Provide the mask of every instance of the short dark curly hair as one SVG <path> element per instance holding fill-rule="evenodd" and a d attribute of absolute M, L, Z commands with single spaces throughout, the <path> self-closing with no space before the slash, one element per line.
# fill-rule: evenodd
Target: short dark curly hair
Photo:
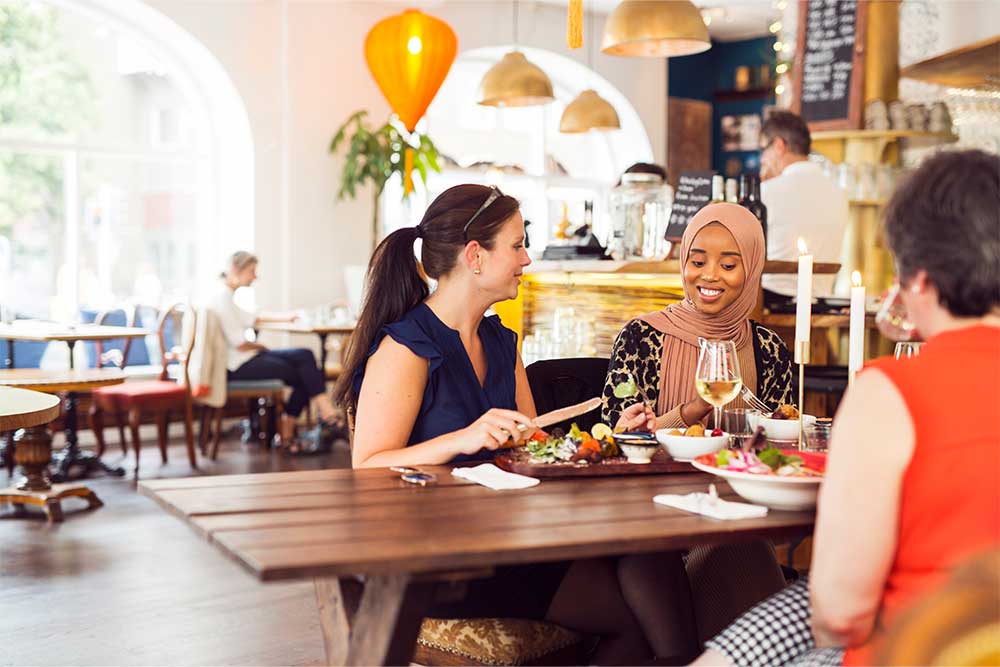
<path fill-rule="evenodd" d="M 1000 307 L 1000 157 L 977 150 L 942 152 L 930 158 L 896 189 L 885 211 L 883 223 L 888 244 L 895 258 L 900 281 L 906 283 L 921 269 L 939 292 L 940 303 L 955 317 L 981 317 Z"/>
<path fill-rule="evenodd" d="M 774 110 L 766 115 L 761 132 L 764 137 L 770 141 L 780 137 L 785 143 L 790 152 L 799 155 L 809 155 L 811 148 L 811 136 L 808 126 L 801 117 L 791 112 L 783 110 Z"/>

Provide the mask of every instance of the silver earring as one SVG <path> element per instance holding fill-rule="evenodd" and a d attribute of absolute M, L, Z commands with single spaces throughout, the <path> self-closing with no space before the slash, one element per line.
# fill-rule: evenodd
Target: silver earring
<path fill-rule="evenodd" d="M 481 270 L 480 268 L 476 268 L 473 272 L 475 275 L 479 275 L 481 274 Z"/>

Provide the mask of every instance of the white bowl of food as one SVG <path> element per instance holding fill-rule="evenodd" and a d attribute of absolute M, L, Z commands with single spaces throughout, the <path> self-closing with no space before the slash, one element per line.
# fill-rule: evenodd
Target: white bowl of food
<path fill-rule="evenodd" d="M 652 434 L 644 433 L 620 433 L 613 436 L 614 441 L 629 463 L 638 464 L 649 464 L 653 455 L 658 450 L 658 445 Z"/>
<path fill-rule="evenodd" d="M 661 429 L 656 431 L 656 439 L 673 459 L 679 461 L 689 461 L 698 456 L 715 452 L 726 447 L 729 441 L 729 434 L 723 432 L 719 435 L 711 435 L 714 430 L 706 430 L 700 424 L 684 429 Z"/>
<path fill-rule="evenodd" d="M 766 506 L 773 509 L 795 511 L 809 510 L 816 507 L 819 490 L 823 479 L 821 470 L 825 470 L 826 455 L 821 453 L 799 452 L 792 450 L 782 450 L 785 454 L 798 456 L 804 459 L 809 470 L 808 474 L 792 474 L 786 475 L 746 472 L 723 469 L 718 466 L 711 455 L 698 457 L 691 463 L 698 469 L 725 479 L 736 494 L 752 503 Z"/>
<path fill-rule="evenodd" d="M 757 413 L 748 413 L 748 423 L 751 429 L 755 429 L 759 425 L 763 427 L 768 440 L 789 442 L 798 440 L 800 428 L 800 416 L 797 410 L 793 406 L 783 405 L 771 415 L 761 415 Z M 805 415 L 801 417 L 805 424 L 814 423 L 816 418 L 811 415 Z"/>

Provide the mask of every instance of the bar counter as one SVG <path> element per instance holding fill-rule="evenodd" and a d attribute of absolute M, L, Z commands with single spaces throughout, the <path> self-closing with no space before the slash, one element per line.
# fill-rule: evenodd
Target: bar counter
<path fill-rule="evenodd" d="M 614 339 L 625 323 L 638 315 L 660 309 L 683 298 L 680 262 L 676 260 L 656 261 L 622 261 L 576 260 L 554 261 L 538 260 L 528 266 L 522 279 L 522 286 L 517 299 L 498 304 L 496 309 L 507 326 L 518 332 L 521 337 L 537 328 L 552 328 L 556 308 L 573 308 L 575 321 L 594 322 L 594 350 L 581 350 L 580 355 L 610 356 Z M 798 263 L 787 261 L 767 261 L 763 273 L 778 274 L 796 274 Z M 834 274 L 840 269 L 837 263 L 814 263 L 814 274 Z M 763 316 L 759 304 L 752 317 L 760 321 Z"/>

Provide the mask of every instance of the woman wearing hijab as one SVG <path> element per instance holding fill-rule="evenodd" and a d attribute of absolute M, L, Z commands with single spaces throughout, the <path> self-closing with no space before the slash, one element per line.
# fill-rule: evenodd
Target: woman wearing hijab
<path fill-rule="evenodd" d="M 758 297 L 765 256 L 764 236 L 759 222 L 745 207 L 721 202 L 705 206 L 692 218 L 683 235 L 681 248 L 684 300 L 630 321 L 615 341 L 603 398 L 603 421 L 631 430 L 645 426 L 651 430 L 663 428 L 682 428 L 705 420 L 713 408 L 695 392 L 694 380 L 699 350 L 698 338 L 734 340 L 744 384 L 773 409 L 792 398 L 791 357 L 779 335 L 748 318 Z M 634 399 L 614 397 L 614 386 L 631 378 L 653 406 L 634 405 Z M 747 407 L 740 396 L 727 407 Z"/>
<path fill-rule="evenodd" d="M 792 398 L 791 363 L 789 351 L 777 334 L 748 318 L 758 297 L 765 256 L 764 235 L 759 221 L 746 209 L 735 204 L 719 203 L 703 207 L 691 220 L 684 233 L 681 248 L 684 300 L 630 321 L 620 333 L 614 345 L 603 397 L 602 420 L 626 431 L 684 427 L 705 421 L 713 408 L 695 392 L 695 375 L 699 351 L 698 337 L 735 341 L 743 383 L 773 409 Z M 624 557 L 619 561 L 619 579 L 624 593 L 657 656 L 681 655 L 695 649 L 694 636 L 709 638 L 741 612 L 780 589 L 785 583 L 770 544 L 758 542 L 749 544 L 698 548 L 684 556 L 676 552 Z M 615 386 L 632 378 L 651 405 L 614 395 Z M 739 396 L 728 407 L 747 407 Z"/>

